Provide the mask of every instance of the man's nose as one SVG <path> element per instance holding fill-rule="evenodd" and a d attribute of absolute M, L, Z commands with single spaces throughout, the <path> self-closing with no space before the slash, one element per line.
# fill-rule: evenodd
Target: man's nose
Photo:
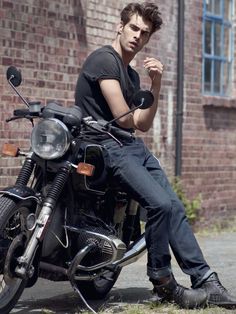
<path fill-rule="evenodd" d="M 134 37 L 136 38 L 134 39 L 140 39 L 141 35 L 141 31 L 138 31 L 136 32 Z"/>

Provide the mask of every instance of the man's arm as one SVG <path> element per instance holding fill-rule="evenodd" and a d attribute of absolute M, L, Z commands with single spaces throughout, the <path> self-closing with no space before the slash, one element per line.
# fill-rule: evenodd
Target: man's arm
<path fill-rule="evenodd" d="M 152 106 L 146 109 L 137 109 L 134 113 L 134 125 L 135 123 L 137 129 L 142 131 L 145 132 L 149 130 L 152 125 L 158 106 L 158 102 L 161 85 L 161 80 L 163 71 L 163 67 L 162 63 L 158 60 L 154 58 L 146 58 L 144 61 L 144 66 L 147 70 L 152 83 L 151 82 L 151 87 L 150 89 L 153 94 L 154 98 L 154 102 L 153 102 Z"/>
<path fill-rule="evenodd" d="M 117 118 L 130 110 L 123 96 L 119 81 L 114 79 L 101 79 L 103 80 L 99 80 L 100 87 L 103 95 L 106 100 L 107 104 L 108 104 L 114 118 Z M 133 113 L 131 113 L 127 115 L 116 121 L 121 127 L 126 128 L 136 128 L 136 127 L 134 123 Z"/>
<path fill-rule="evenodd" d="M 155 115 L 157 110 L 158 101 L 161 84 L 161 79 L 163 68 L 162 64 L 157 60 L 153 58 L 147 58 L 144 62 L 144 66 L 148 71 L 150 77 L 152 81 L 151 90 L 154 96 L 154 103 L 150 108 L 146 109 L 137 109 L 134 113 L 131 113 L 118 120 L 117 122 L 121 127 L 126 128 L 134 128 L 144 132 L 148 131 L 152 124 Z M 112 79 L 106 79 L 104 80 L 99 80 L 100 87 L 103 95 L 107 102 L 114 117 L 116 118 L 129 111 L 129 108 L 123 96 L 120 85 L 119 81 Z"/>

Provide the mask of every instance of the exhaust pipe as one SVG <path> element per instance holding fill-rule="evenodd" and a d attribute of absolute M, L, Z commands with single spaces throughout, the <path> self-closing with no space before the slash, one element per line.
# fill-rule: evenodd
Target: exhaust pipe
<path fill-rule="evenodd" d="M 122 258 L 109 265 L 116 267 L 118 267 L 116 266 L 122 267 L 126 266 L 135 262 L 143 256 L 146 252 L 146 247 L 145 234 L 142 234 L 140 238 L 133 243 L 129 249 L 124 255 Z M 65 275 L 70 277 L 71 275 L 71 271 L 73 274 L 72 268 L 74 267 L 70 267 L 70 270 L 60 267 L 53 265 L 47 264 L 49 263 L 40 262 L 40 268 L 50 271 L 55 272 L 61 273 Z M 81 250 L 77 255 L 72 266 L 77 265 L 78 268 L 78 262 L 77 258 L 81 259 L 80 258 L 83 250 Z M 86 253 L 90 248 L 91 247 L 86 247 L 85 249 Z M 83 270 L 87 271 L 86 267 Z M 79 279 L 84 280 L 84 277 Z M 85 278 L 91 280 L 91 276 L 90 278 Z"/>
<path fill-rule="evenodd" d="M 146 251 L 146 247 L 145 234 L 143 234 L 140 238 L 140 239 L 135 241 L 132 245 L 131 247 L 124 255 L 121 259 L 112 263 L 112 266 L 119 266 L 121 267 L 126 266 L 135 262 L 144 255 Z"/>

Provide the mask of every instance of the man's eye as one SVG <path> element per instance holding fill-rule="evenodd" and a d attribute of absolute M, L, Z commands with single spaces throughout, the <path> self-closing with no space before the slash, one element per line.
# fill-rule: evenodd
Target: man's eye
<path fill-rule="evenodd" d="M 144 32 L 141 34 L 145 37 L 148 37 L 149 36 L 149 32 Z"/>
<path fill-rule="evenodd" d="M 132 30 L 137 31 L 140 29 L 134 25 L 132 25 L 130 26 Z"/>

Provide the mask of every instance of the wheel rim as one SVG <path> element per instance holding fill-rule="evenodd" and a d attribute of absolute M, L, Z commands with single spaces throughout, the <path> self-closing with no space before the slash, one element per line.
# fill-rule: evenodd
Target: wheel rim
<path fill-rule="evenodd" d="M 18 256 L 22 255 L 23 249 L 23 239 L 22 234 L 25 233 L 25 219 L 30 211 L 26 207 L 21 207 L 12 215 L 6 220 L 5 226 L 1 226 L 0 241 L 0 300 L 1 309 L 8 304 L 11 300 L 17 293 L 21 285 L 24 285 L 24 280 L 14 277 L 14 271 L 16 264 L 16 260 Z"/>
<path fill-rule="evenodd" d="M 7 285 L 4 279 L 4 275 L 0 274 L 0 295 L 1 307 L 5 307 L 17 292 L 23 281 L 20 279 L 15 279 L 13 283 L 13 280 L 11 285 Z"/>

